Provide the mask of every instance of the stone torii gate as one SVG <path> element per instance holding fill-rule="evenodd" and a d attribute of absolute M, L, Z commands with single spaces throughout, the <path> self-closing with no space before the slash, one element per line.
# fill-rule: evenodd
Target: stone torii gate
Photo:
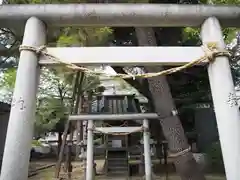
<path fill-rule="evenodd" d="M 33 47 L 33 50 L 22 49 L 17 74 L 8 128 L 1 173 L 1 180 L 26 180 L 28 175 L 29 155 L 32 137 L 36 100 L 36 94 L 39 76 L 39 65 L 51 65 L 57 63 L 41 55 L 41 47 L 46 44 L 46 36 L 47 28 L 63 26 L 115 26 L 154 27 L 158 26 L 165 27 L 169 26 L 174 27 L 182 27 L 186 26 L 197 27 L 201 26 L 201 36 L 203 44 L 212 43 L 216 43 L 218 50 L 224 50 L 225 46 L 223 39 L 219 20 L 224 27 L 240 27 L 240 6 L 234 6 L 183 5 L 161 4 L 61 4 L 44 4 L 40 5 L 4 5 L 0 6 L 0 27 L 4 27 L 15 28 L 15 33 L 21 33 L 25 26 L 23 42 L 22 44 L 29 47 Z M 187 63 L 206 54 L 200 47 L 87 47 L 82 47 L 78 48 L 46 48 L 49 53 L 65 62 L 80 65 L 98 65 L 102 64 L 127 66 L 130 65 L 146 66 L 157 65 L 179 65 Z M 240 115 L 235 97 L 235 92 L 229 64 L 229 59 L 225 56 L 217 56 L 208 64 L 208 72 L 222 150 L 226 174 L 228 180 L 240 180 L 240 123 L 239 119 Z M 151 115 L 145 114 L 132 114 L 132 118 L 139 116 L 138 118 L 151 118 Z M 86 180 L 92 180 L 91 170 L 87 169 Z M 88 149 L 90 160 L 92 156 L 92 150 L 90 144 L 88 144 Z M 81 116 L 76 117 L 80 120 Z M 35 50 L 39 48 L 39 52 Z M 91 141 L 91 133 L 89 137 Z"/>

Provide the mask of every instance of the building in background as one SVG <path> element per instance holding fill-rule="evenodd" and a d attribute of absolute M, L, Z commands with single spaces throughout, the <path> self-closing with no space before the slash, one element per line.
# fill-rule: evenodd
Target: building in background
<path fill-rule="evenodd" d="M 143 95 L 138 92 L 138 90 L 133 87 L 124 80 L 119 78 L 105 77 L 100 77 L 101 86 L 104 86 L 105 88 L 105 92 L 104 90 L 103 95 L 131 95 L 135 94 L 136 98 L 139 99 L 140 102 L 144 102 L 142 103 L 149 101 Z M 111 75 L 115 75 L 116 73 L 112 67 L 108 66 L 104 67 L 104 72 Z"/>

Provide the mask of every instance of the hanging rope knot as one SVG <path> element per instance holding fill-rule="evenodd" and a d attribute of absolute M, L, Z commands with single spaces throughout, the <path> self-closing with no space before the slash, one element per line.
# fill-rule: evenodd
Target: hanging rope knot
<path fill-rule="evenodd" d="M 216 42 L 209 42 L 209 43 L 202 45 L 203 50 L 205 53 L 207 60 L 210 62 L 214 61 L 216 57 L 222 56 L 231 57 L 231 53 L 226 50 L 220 50 L 220 49 L 217 44 Z"/>
<path fill-rule="evenodd" d="M 43 45 L 39 47 L 35 47 L 23 45 L 20 45 L 19 50 L 20 52 L 24 50 L 26 51 L 30 51 L 34 52 L 38 55 L 39 55 L 44 52 L 45 54 L 46 52 L 46 47 L 47 46 Z"/>
<path fill-rule="evenodd" d="M 205 56 L 208 62 L 212 62 L 214 60 L 216 52 L 217 52 L 216 49 L 216 43 L 210 43 L 202 45 L 202 48 L 205 54 Z"/>
<path fill-rule="evenodd" d="M 33 48 L 28 46 L 22 45 L 19 46 L 19 50 L 21 53 L 21 51 L 25 50 L 34 51 L 32 50 Z"/>
<path fill-rule="evenodd" d="M 43 45 L 37 48 L 36 49 L 36 54 L 40 55 L 41 53 L 46 51 L 46 47 L 47 46 Z"/>

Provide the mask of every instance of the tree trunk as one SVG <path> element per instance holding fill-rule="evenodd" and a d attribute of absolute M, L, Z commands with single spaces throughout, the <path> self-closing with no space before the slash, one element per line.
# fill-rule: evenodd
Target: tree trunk
<path fill-rule="evenodd" d="M 83 122 L 81 121 L 77 121 L 76 124 L 77 128 L 76 126 L 77 132 L 77 140 L 76 145 L 77 143 L 76 148 L 76 158 L 77 160 L 81 152 L 80 142 L 83 141 Z M 79 106 L 79 110 L 78 114 L 84 113 L 83 112 L 83 96 L 81 96 L 80 99 Z"/>
<path fill-rule="evenodd" d="M 175 106 L 172 97 L 170 89 L 167 80 L 165 76 L 158 76 L 160 77 L 148 78 L 149 89 L 151 93 L 153 98 L 153 103 L 156 111 L 163 118 L 159 120 L 162 127 L 163 133 L 168 143 L 169 150 L 173 153 L 181 152 L 183 150 L 187 149 L 189 146 L 186 138 L 184 132 L 181 122 L 178 116 L 173 116 L 171 111 L 175 110 Z M 183 155 L 178 156 L 174 160 L 175 167 L 182 180 L 205 180 L 204 175 L 200 171 L 196 162 L 191 152 L 188 152 Z M 155 46 L 157 45 L 153 29 L 151 28 L 135 28 L 136 33 L 138 40 L 138 44 L 142 46 Z M 145 67 L 146 72 L 158 72 L 164 69 L 161 67 L 152 66 L 150 67 Z"/>
<path fill-rule="evenodd" d="M 73 139 L 74 127 L 72 123 L 71 123 L 70 127 L 70 131 L 69 142 L 67 144 L 67 154 L 66 163 L 66 167 L 68 174 L 68 179 L 71 179 L 72 169 L 72 153 Z"/>
<path fill-rule="evenodd" d="M 63 133 L 62 132 L 58 132 L 58 141 L 57 154 L 57 159 L 60 152 L 60 150 L 62 143 L 62 135 Z"/>

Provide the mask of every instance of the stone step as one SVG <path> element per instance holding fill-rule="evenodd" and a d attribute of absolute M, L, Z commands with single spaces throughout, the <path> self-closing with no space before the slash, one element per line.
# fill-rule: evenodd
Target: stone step
<path fill-rule="evenodd" d="M 107 164 L 108 162 L 108 166 L 121 166 L 125 167 L 128 166 L 128 162 L 126 160 L 122 161 L 109 161 L 108 159 Z"/>
<path fill-rule="evenodd" d="M 109 159 L 110 158 L 120 158 L 124 159 L 128 157 L 127 154 L 127 152 L 123 151 L 117 151 L 111 152 L 113 151 L 108 151 L 107 155 Z"/>
<path fill-rule="evenodd" d="M 126 167 L 120 167 L 116 166 L 114 167 L 108 168 L 108 175 L 116 175 L 120 176 L 123 175 L 127 175 L 128 173 L 128 168 Z"/>

